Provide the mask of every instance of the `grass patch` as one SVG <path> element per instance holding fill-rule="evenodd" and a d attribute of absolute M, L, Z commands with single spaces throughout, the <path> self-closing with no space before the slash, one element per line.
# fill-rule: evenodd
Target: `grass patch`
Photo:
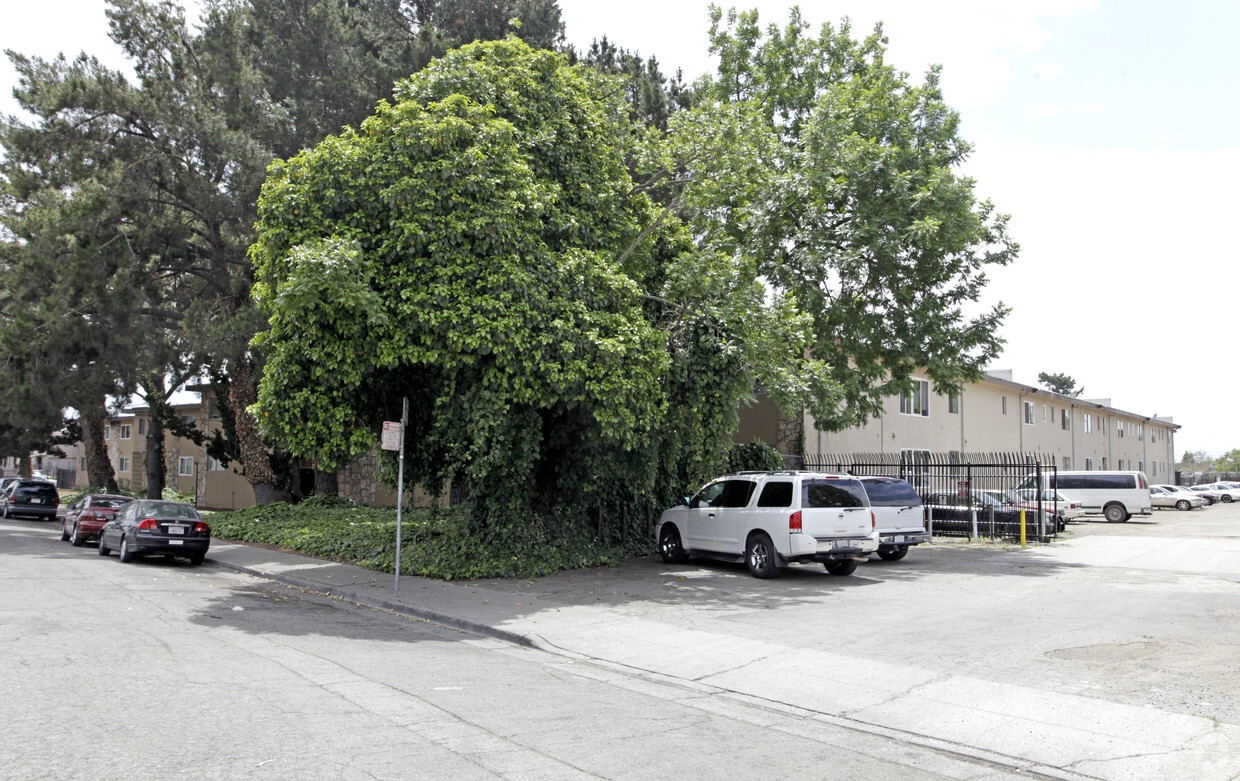
<path fill-rule="evenodd" d="M 613 565 L 626 555 L 650 552 L 650 540 L 600 544 L 586 524 L 558 518 L 536 518 L 525 522 L 493 524 L 484 535 L 471 531 L 469 511 L 464 507 L 447 508 L 409 508 L 402 514 L 401 573 L 445 580 L 534 577 L 568 569 Z M 296 505 L 280 503 L 212 514 L 209 519 L 213 535 L 227 540 L 271 545 L 318 557 L 347 562 L 380 572 L 395 571 L 396 509 L 369 507 L 336 497 L 313 497 Z"/>

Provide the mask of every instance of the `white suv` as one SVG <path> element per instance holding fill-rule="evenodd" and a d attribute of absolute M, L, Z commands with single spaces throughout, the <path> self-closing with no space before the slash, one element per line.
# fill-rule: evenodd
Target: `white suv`
<path fill-rule="evenodd" d="M 879 549 L 875 518 L 862 483 L 851 475 L 794 471 L 769 472 L 743 472 L 715 479 L 681 505 L 663 511 L 655 531 L 661 556 L 666 563 L 683 562 L 691 555 L 746 563 L 751 573 L 760 578 L 776 577 L 791 562 L 821 561 L 829 574 L 850 575 L 856 568 L 858 559 Z"/>
<path fill-rule="evenodd" d="M 879 536 L 878 556 L 885 561 L 898 561 L 907 555 L 909 547 L 930 542 L 930 534 L 926 531 L 925 510 L 921 499 L 912 485 L 903 479 L 888 477 L 859 477 L 867 494 L 872 510 L 876 517 L 875 527 Z"/>

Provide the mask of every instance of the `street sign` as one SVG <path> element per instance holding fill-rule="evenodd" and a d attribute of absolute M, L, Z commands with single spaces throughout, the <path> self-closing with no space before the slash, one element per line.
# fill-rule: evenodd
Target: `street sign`
<path fill-rule="evenodd" d="M 958 483 L 958 498 L 965 499 L 969 498 L 970 494 L 969 485 L 969 480 L 960 480 Z"/>
<path fill-rule="evenodd" d="M 401 449 L 401 423 L 384 421 L 381 441 L 381 447 L 385 450 L 397 451 Z"/>

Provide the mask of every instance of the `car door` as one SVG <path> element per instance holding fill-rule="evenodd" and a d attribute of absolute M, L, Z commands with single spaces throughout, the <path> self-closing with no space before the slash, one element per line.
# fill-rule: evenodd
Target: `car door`
<path fill-rule="evenodd" d="M 751 517 L 747 510 L 757 484 L 753 480 L 731 479 L 726 481 L 725 489 L 716 513 L 715 523 L 716 551 L 739 554 L 743 552 L 743 538 L 752 526 Z"/>
<path fill-rule="evenodd" d="M 692 498 L 685 512 L 685 547 L 692 550 L 711 551 L 716 550 L 716 519 L 726 486 L 726 481 L 718 480 L 708 485 Z"/>

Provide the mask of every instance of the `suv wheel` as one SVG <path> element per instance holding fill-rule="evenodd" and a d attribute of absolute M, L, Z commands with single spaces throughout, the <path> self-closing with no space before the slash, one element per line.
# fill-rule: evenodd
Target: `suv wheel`
<path fill-rule="evenodd" d="M 659 550 L 662 560 L 667 563 L 683 563 L 689 558 L 684 550 L 679 533 L 676 527 L 670 523 L 664 525 L 660 532 L 659 541 Z"/>
<path fill-rule="evenodd" d="M 750 536 L 746 548 L 746 564 L 751 574 L 759 578 L 772 578 L 781 573 L 776 561 L 776 552 L 769 536 L 762 532 L 756 532 Z"/>
<path fill-rule="evenodd" d="M 824 567 L 829 574 L 836 576 L 847 576 L 852 574 L 856 569 L 858 565 L 857 560 L 849 558 L 824 562 Z"/>
<path fill-rule="evenodd" d="M 1128 514 L 1122 504 L 1115 503 L 1106 505 L 1104 509 L 1104 516 L 1107 521 L 1113 523 L 1124 522 L 1128 520 Z"/>
<path fill-rule="evenodd" d="M 880 558 L 885 561 L 897 561 L 902 559 L 907 555 L 908 549 L 906 545 L 883 549 L 879 549 L 877 553 Z"/>

